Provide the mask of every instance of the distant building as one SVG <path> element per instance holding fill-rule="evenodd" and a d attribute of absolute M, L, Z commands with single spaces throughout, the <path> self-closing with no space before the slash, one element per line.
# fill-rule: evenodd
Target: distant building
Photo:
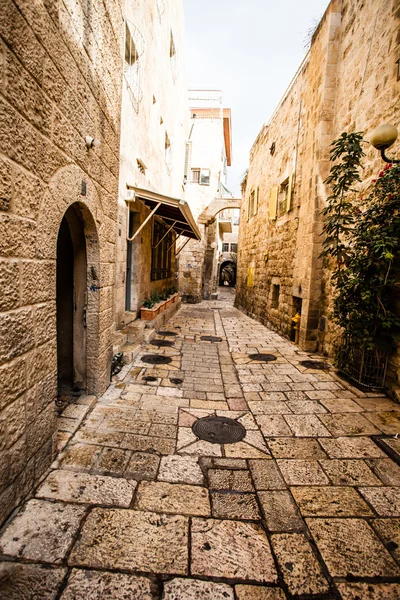
<path fill-rule="evenodd" d="M 295 335 L 293 317 L 301 313 L 299 339 L 300 347 L 309 351 L 331 352 L 335 333 L 330 320 L 331 304 L 330 275 L 321 259 L 323 218 L 320 211 L 326 205 L 327 191 L 324 181 L 330 170 L 329 154 L 331 142 L 343 132 L 363 131 L 366 137 L 377 126 L 385 122 L 399 124 L 400 118 L 398 65 L 399 55 L 399 18 L 398 3 L 378 3 L 373 0 L 332 0 L 313 36 L 311 48 L 270 120 L 261 130 L 251 149 L 249 170 L 241 216 L 236 304 L 245 312 L 293 339 Z M 363 180 L 376 175 L 382 167 L 380 155 L 373 147 L 365 145 Z M 399 386 L 398 377 L 400 358 L 398 354 L 391 359 L 390 372 L 395 386 Z"/>
<path fill-rule="evenodd" d="M 218 263 L 218 236 L 216 230 L 209 228 L 217 213 L 210 214 L 208 209 L 216 200 L 220 199 L 219 210 L 226 206 L 238 206 L 232 200 L 232 194 L 226 187 L 227 167 L 231 165 L 232 156 L 231 123 L 231 110 L 223 107 L 223 95 L 221 90 L 189 90 L 190 126 L 187 143 L 185 167 L 186 192 L 185 196 L 198 223 L 202 236 L 201 242 L 189 242 L 179 255 L 179 288 L 184 301 L 195 303 L 209 297 L 216 287 Z"/>

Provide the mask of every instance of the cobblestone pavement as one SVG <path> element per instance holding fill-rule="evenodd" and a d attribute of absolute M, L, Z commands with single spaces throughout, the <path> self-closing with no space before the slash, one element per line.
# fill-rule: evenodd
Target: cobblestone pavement
<path fill-rule="evenodd" d="M 184 306 L 165 327 L 177 336 L 157 335 L 157 339 L 173 342 L 171 347 L 144 346 L 132 365 L 126 366 L 100 400 L 86 397 L 69 406 L 60 419 L 60 446 L 65 445 L 44 481 L 0 534 L 0 599 L 47 599 L 224 600 L 282 600 L 286 598 L 400 599 L 400 469 L 371 439 L 372 434 L 400 432 L 400 406 L 376 394 L 362 394 L 331 372 L 306 369 L 299 361 L 311 358 L 288 341 L 233 308 L 229 290 L 222 290 L 224 300 Z M 198 419 L 213 414 L 232 417 L 246 428 L 244 440 L 223 446 L 197 439 L 190 426 Z M 171 359 L 171 363 L 152 366 L 142 360 L 144 355 L 154 353 Z M 249 359 L 248 353 L 276 354 L 277 360 L 267 363 Z M 202 341 L 201 335 L 222 337 L 222 342 Z"/>

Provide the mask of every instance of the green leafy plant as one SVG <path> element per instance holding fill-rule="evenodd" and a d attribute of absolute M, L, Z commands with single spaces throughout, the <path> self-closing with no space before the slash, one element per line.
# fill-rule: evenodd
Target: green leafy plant
<path fill-rule="evenodd" d="M 149 309 L 153 308 L 155 303 L 154 302 L 152 299 L 148 298 L 147 298 L 143 301 L 142 306 L 145 308 Z"/>
<path fill-rule="evenodd" d="M 335 258 L 335 264 L 332 277 L 335 294 L 333 305 L 333 319 L 342 328 L 346 346 L 371 350 L 376 348 L 390 350 L 398 338 L 400 327 L 400 318 L 395 306 L 400 280 L 400 165 L 387 165 L 373 182 L 367 198 L 358 200 L 354 196 L 354 183 L 361 181 L 359 170 L 364 154 L 361 147 L 362 137 L 360 133 L 343 135 L 332 144 L 331 160 L 341 159 L 340 163 L 333 166 L 326 182 L 332 186 L 332 194 L 328 199 L 328 205 L 323 211 L 326 221 L 324 228 L 325 237 L 322 256 Z"/>
<path fill-rule="evenodd" d="M 153 302 L 153 304 L 156 304 L 160 302 L 160 295 L 158 291 L 153 291 L 151 295 L 151 299 Z"/>

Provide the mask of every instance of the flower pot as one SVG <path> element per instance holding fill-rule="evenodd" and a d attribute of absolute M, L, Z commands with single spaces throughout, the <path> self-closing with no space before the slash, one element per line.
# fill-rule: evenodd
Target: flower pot
<path fill-rule="evenodd" d="M 154 308 L 149 308 L 141 307 L 140 310 L 140 318 L 143 320 L 149 321 L 154 319 L 159 313 L 159 307 L 157 306 L 152 307 Z"/>
<path fill-rule="evenodd" d="M 166 303 L 165 301 L 161 301 L 159 305 L 159 311 L 160 315 L 164 311 L 166 307 Z"/>
<path fill-rule="evenodd" d="M 179 296 L 179 292 L 176 293 L 172 296 L 173 300 L 174 303 L 178 301 Z"/>
<path fill-rule="evenodd" d="M 168 309 L 173 303 L 173 299 L 171 296 L 168 300 L 167 298 L 166 305 L 166 309 Z"/>

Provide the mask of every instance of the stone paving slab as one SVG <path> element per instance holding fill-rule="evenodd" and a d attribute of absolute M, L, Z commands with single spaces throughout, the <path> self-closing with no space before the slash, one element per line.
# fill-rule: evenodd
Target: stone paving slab
<path fill-rule="evenodd" d="M 400 600 L 400 584 L 373 583 L 373 585 L 370 583 L 338 583 L 337 587 L 341 595 L 342 600 Z"/>
<path fill-rule="evenodd" d="M 304 522 L 294 501 L 291 495 L 288 491 L 263 491 L 258 493 L 263 513 L 266 526 L 269 531 L 278 532 L 285 532 L 300 531 L 304 529 Z"/>
<path fill-rule="evenodd" d="M 226 584 L 216 583 L 192 579 L 186 579 L 176 578 L 164 584 L 164 593 L 163 600 L 234 600 L 234 595 L 233 588 Z"/>
<path fill-rule="evenodd" d="M 194 486 L 182 484 L 173 484 L 165 482 L 158 482 L 142 481 L 138 487 L 136 495 L 135 507 L 141 510 L 153 511 L 168 514 L 179 514 L 197 516 L 209 516 L 211 513 L 208 490 L 199 486 Z"/>
<path fill-rule="evenodd" d="M 185 483 L 195 485 L 203 485 L 204 481 L 204 477 L 199 465 L 197 457 L 183 456 L 162 456 L 158 476 L 158 480 L 173 483 Z"/>
<path fill-rule="evenodd" d="M 60 503 L 54 503 L 43 500 L 32 499 L 26 503 L 24 507 L 4 530 L 0 537 L 0 554 L 37 561 L 57 564 L 61 562 L 72 544 L 73 539 L 86 512 L 85 508 L 80 506 Z"/>
<path fill-rule="evenodd" d="M 278 588 L 270 588 L 258 586 L 242 585 L 235 585 L 235 591 L 237 600 L 285 600 L 286 596 L 282 590 Z"/>
<path fill-rule="evenodd" d="M 331 575 L 335 577 L 346 577 L 350 575 L 356 577 L 387 577 L 400 575 L 400 569 L 365 521 L 361 519 L 313 519 L 307 518 L 306 522 Z"/>
<path fill-rule="evenodd" d="M 304 516 L 346 517 L 362 517 L 375 516 L 372 511 L 354 488 L 348 487 L 319 487 L 315 486 L 309 487 L 304 486 L 290 489 L 303 517 Z"/>
<path fill-rule="evenodd" d="M 251 523 L 245 523 L 237 521 L 232 521 L 208 519 L 193 519 L 192 525 L 191 568 L 191 573 L 196 576 L 214 577 L 241 580 L 249 580 L 273 583 L 277 581 L 277 575 L 268 540 L 261 526 Z"/>
<path fill-rule="evenodd" d="M 117 573 L 92 571 L 88 570 L 72 569 L 67 585 L 59 600 L 125 600 L 132 597 L 136 600 L 153 600 L 156 596 L 156 587 L 148 578 Z"/>
<path fill-rule="evenodd" d="M 83 473 L 77 473 L 62 470 L 52 471 L 36 493 L 37 498 L 45 498 L 70 502 L 128 507 L 131 502 L 136 485 L 136 482 L 128 481 L 124 479 L 102 476 L 91 475 Z"/>
<path fill-rule="evenodd" d="M 82 530 L 80 538 L 73 549 L 68 562 L 72 566 L 82 566 L 101 569 L 120 569 L 132 572 L 153 572 L 165 574 L 180 574 L 184 575 L 188 573 L 188 518 L 180 515 L 161 515 L 154 513 L 129 510 L 95 508 L 89 515 Z"/>
<path fill-rule="evenodd" d="M 24 564 L 13 562 L 0 563 L 0 588 L 1 598 L 5 600 L 36 600 L 36 598 L 42 600 L 55 600 L 57 596 L 63 580 L 67 571 L 65 568 L 48 568 L 47 566 L 35 564 Z"/>
<path fill-rule="evenodd" d="M 323 594 L 329 590 L 329 585 L 306 537 L 302 534 L 293 533 L 291 534 L 275 534 L 271 536 L 271 542 L 276 556 L 285 582 L 290 593 L 294 595 L 319 594 Z"/>

